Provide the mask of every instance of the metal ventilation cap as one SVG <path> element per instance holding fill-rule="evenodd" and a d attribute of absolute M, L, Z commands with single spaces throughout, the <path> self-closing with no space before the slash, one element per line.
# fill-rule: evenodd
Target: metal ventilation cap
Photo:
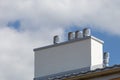
<path fill-rule="evenodd" d="M 77 30 L 75 33 L 75 37 L 76 39 L 81 38 L 83 38 L 83 34 L 82 31 Z"/>
<path fill-rule="evenodd" d="M 109 58 L 109 52 L 104 52 L 104 59 L 107 58 Z"/>
<path fill-rule="evenodd" d="M 109 52 L 104 52 L 103 59 L 104 67 L 108 67 L 109 65 Z"/>
<path fill-rule="evenodd" d="M 83 31 L 83 37 L 86 37 L 91 35 L 91 30 L 88 28 L 84 28 Z"/>
<path fill-rule="evenodd" d="M 59 42 L 59 38 L 57 34 L 56 36 L 53 37 L 53 43 L 56 44 Z"/>
<path fill-rule="evenodd" d="M 75 37 L 73 32 L 69 32 L 68 35 L 68 40 L 73 40 L 74 38 Z"/>

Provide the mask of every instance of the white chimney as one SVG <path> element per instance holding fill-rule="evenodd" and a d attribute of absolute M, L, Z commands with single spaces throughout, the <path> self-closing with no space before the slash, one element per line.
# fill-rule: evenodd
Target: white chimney
<path fill-rule="evenodd" d="M 103 41 L 97 38 L 90 35 L 91 34 L 90 29 L 86 28 L 83 31 L 83 35 L 81 31 L 76 31 L 75 33 L 71 32 L 68 33 L 68 40 L 70 41 L 63 42 L 56 45 L 53 45 L 57 43 L 58 43 L 59 39 L 58 36 L 54 36 L 54 44 L 43 47 L 38 48 L 34 49 L 35 55 L 35 69 L 34 80 L 46 80 L 51 77 L 57 76 L 61 76 L 65 75 L 70 72 L 74 73 L 82 71 L 89 71 L 94 70 L 98 68 L 103 68 L 103 64 L 104 66 L 108 66 L 109 59 L 109 55 L 108 53 L 104 53 L 104 59 L 103 56 Z M 74 39 L 76 38 L 81 38 L 79 39 Z M 84 38 L 81 37 L 85 36 L 84 37 Z"/>

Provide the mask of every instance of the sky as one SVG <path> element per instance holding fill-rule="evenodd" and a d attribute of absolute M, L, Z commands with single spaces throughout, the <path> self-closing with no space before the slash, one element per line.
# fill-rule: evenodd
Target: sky
<path fill-rule="evenodd" d="M 66 36 L 66 34 L 70 31 L 74 31 L 78 29 L 81 30 L 86 27 L 89 27 L 92 31 L 92 35 L 97 37 L 104 41 L 104 51 L 108 51 L 110 54 L 110 65 L 119 64 L 120 64 L 119 51 L 120 53 L 120 42 L 119 44 L 120 38 L 120 15 L 120 0 L 0 0 L 0 80 L 33 80 L 34 74 L 34 54 L 33 49 L 35 48 L 44 46 L 52 44 L 53 36 L 55 35 L 59 35 L 60 37 L 61 42 L 65 40 Z"/>

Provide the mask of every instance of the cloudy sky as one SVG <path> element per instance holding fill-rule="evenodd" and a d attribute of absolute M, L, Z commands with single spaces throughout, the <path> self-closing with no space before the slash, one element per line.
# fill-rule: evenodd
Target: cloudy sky
<path fill-rule="evenodd" d="M 77 29 L 83 29 L 84 27 L 88 27 L 92 29 L 92 34 L 105 41 L 105 43 L 104 47 L 105 51 L 109 51 L 111 54 L 111 58 L 110 65 L 119 64 L 120 58 L 119 60 L 120 52 L 120 42 L 119 44 L 120 38 L 120 0 L 0 0 L 0 80 L 32 80 L 34 75 L 33 74 L 34 70 L 33 69 L 34 56 L 33 49 L 37 47 L 46 46 L 44 45 L 52 44 L 52 36 L 57 35 L 61 36 L 61 41 L 63 41 L 65 37 L 63 35 L 70 31 L 73 31 Z"/>

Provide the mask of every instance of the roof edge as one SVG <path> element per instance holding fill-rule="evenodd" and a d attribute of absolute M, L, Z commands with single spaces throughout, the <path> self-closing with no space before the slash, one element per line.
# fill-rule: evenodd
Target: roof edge
<path fill-rule="evenodd" d="M 79 80 L 86 79 L 84 80 L 89 79 L 90 79 L 102 76 L 109 75 L 113 74 L 120 73 L 120 65 L 115 65 L 111 67 L 107 67 L 102 69 L 97 69 L 83 74 L 69 77 L 62 80 Z"/>

